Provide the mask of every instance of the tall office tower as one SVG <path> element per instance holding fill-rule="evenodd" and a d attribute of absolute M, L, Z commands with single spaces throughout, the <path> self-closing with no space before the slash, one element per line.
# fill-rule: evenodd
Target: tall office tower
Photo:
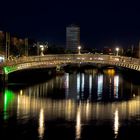
<path fill-rule="evenodd" d="M 69 51 L 73 52 L 77 52 L 78 51 L 78 47 L 80 44 L 80 27 L 74 25 L 70 25 L 72 26 L 66 27 L 66 49 Z"/>

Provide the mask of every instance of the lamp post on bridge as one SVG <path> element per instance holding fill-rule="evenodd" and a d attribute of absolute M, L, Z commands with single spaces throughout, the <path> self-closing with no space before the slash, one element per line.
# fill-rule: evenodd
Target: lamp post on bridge
<path fill-rule="evenodd" d="M 78 46 L 78 54 L 81 54 L 81 46 Z"/>
<path fill-rule="evenodd" d="M 40 55 L 43 56 L 44 56 L 44 50 L 47 49 L 48 49 L 48 42 L 47 42 L 43 44 L 41 44 L 39 45 L 40 51 L 41 52 Z"/>
<path fill-rule="evenodd" d="M 41 51 L 40 55 L 43 56 L 44 56 L 44 47 L 45 46 L 41 45 L 39 46 Z"/>
<path fill-rule="evenodd" d="M 47 49 L 48 49 L 48 42 L 42 43 L 38 42 L 34 44 L 35 45 L 32 45 L 37 47 L 37 55 L 45 56 L 44 55 L 44 50 Z"/>
<path fill-rule="evenodd" d="M 119 48 L 117 46 L 116 51 L 116 56 L 118 56 Z"/>

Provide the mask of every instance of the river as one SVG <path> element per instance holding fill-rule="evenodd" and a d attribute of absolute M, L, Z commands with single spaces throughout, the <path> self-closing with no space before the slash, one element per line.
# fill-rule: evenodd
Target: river
<path fill-rule="evenodd" d="M 58 75 L 50 79 L 46 79 L 43 83 L 37 83 L 32 85 L 23 83 L 22 84 L 16 83 L 9 83 L 9 85 L 5 87 L 1 87 L 0 100 L 0 139 L 3 140 L 10 140 L 8 139 L 17 140 L 79 140 L 114 140 L 112 139 L 126 140 L 130 139 L 135 140 L 140 139 L 140 132 L 139 134 L 140 126 L 140 83 L 134 83 L 135 79 L 129 78 L 129 74 L 124 75 L 117 71 L 112 68 L 106 69 L 101 72 L 96 69 L 88 69 L 81 72 L 66 73 L 63 75 Z"/>

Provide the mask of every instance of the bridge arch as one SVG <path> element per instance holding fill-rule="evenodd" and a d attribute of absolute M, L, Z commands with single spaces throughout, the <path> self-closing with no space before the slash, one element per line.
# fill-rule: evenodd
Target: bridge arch
<path fill-rule="evenodd" d="M 140 71 L 140 59 L 133 58 L 120 56 L 108 55 L 90 54 L 58 54 L 56 55 L 50 55 L 40 56 L 26 57 L 17 59 L 10 61 L 6 61 L 1 64 L 1 68 L 3 71 L 2 73 L 7 75 L 10 73 L 15 72 L 21 70 L 27 69 L 46 68 L 54 68 L 58 66 L 63 66 L 68 64 L 77 63 L 75 64 L 87 63 L 100 64 L 126 68 L 138 71 Z"/>

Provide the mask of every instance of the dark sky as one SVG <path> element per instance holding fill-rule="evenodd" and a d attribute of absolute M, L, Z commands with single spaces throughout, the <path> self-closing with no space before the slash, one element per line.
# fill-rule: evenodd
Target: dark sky
<path fill-rule="evenodd" d="M 118 45 L 125 46 L 137 43 L 140 38 L 140 2 L 131 1 L 127 0 L 128 1 L 120 0 L 122 1 L 116 0 L 109 0 L 111 1 L 103 0 L 59 0 L 0 0 L 0 30 L 8 31 L 18 36 L 34 38 L 40 40 L 47 40 L 48 42 L 65 45 L 65 30 L 67 25 L 74 24 L 79 25 L 81 30 L 81 44 L 90 47 L 96 47 L 110 45 Z"/>

